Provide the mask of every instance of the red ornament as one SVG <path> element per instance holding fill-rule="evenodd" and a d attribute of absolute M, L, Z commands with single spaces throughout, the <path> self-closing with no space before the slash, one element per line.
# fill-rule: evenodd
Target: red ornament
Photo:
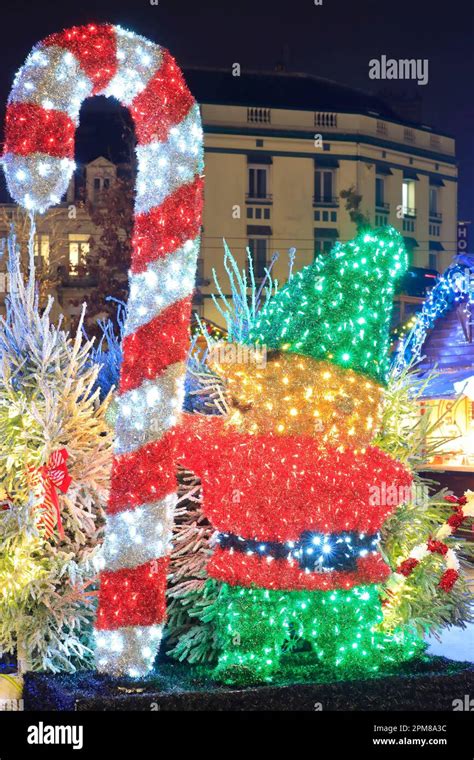
<path fill-rule="evenodd" d="M 453 569 L 447 569 L 443 574 L 439 583 L 439 587 L 443 589 L 444 591 L 449 592 L 453 587 L 455 583 L 459 577 L 459 573 Z"/>
<path fill-rule="evenodd" d="M 38 473 L 42 481 L 42 485 L 44 490 L 44 500 L 40 507 L 42 512 L 39 523 L 44 526 L 46 536 L 52 536 L 56 524 L 61 538 L 65 536 L 62 524 L 59 501 L 57 491 L 58 488 L 63 494 L 67 492 L 71 483 L 72 479 L 68 472 L 66 462 L 69 455 L 66 449 L 64 448 L 52 453 L 47 464 L 39 468 Z"/>
<path fill-rule="evenodd" d="M 443 556 L 448 552 L 448 546 L 444 542 L 434 539 L 430 539 L 427 543 L 427 548 L 430 552 L 437 553 Z"/>
<path fill-rule="evenodd" d="M 401 563 L 397 569 L 396 572 L 403 575 L 407 578 L 419 564 L 419 560 L 412 558 L 408 558 Z"/>
<path fill-rule="evenodd" d="M 455 531 L 462 524 L 465 518 L 464 514 L 462 512 L 458 512 L 452 515 L 451 515 L 449 519 L 447 520 L 447 524 L 450 525 Z"/>
<path fill-rule="evenodd" d="M 456 504 L 458 503 L 458 497 L 457 497 L 454 495 L 449 495 L 445 496 L 445 501 Z"/>

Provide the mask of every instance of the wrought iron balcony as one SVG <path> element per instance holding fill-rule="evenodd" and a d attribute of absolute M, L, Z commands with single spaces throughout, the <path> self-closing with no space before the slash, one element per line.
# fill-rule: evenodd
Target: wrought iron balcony
<path fill-rule="evenodd" d="M 57 268 L 57 272 L 60 282 L 60 287 L 67 288 L 88 288 L 97 286 L 98 281 L 96 275 L 91 274 L 86 266 L 79 266 L 79 267 L 71 265 L 70 267 L 60 266 Z"/>
<path fill-rule="evenodd" d="M 327 207 L 330 206 L 334 207 L 335 206 L 339 206 L 339 197 L 322 196 L 316 195 L 313 198 L 313 206 L 323 206 Z"/>
<path fill-rule="evenodd" d="M 246 193 L 246 202 L 249 203 L 261 204 L 264 203 L 272 203 L 273 195 L 269 193 L 261 194 L 254 194 Z"/>

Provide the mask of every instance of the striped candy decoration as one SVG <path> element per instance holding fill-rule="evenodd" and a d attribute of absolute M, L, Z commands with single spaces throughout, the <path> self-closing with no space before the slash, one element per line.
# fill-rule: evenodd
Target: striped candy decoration
<path fill-rule="evenodd" d="M 50 36 L 35 47 L 16 76 L 8 103 L 3 163 L 10 193 L 21 206 L 41 213 L 62 199 L 74 170 L 74 142 L 81 104 L 92 95 L 113 96 L 129 109 L 135 124 L 138 166 L 129 299 L 118 400 L 116 435 L 96 632 L 98 670 L 140 677 L 149 671 L 157 653 L 165 616 L 165 587 L 176 491 L 174 431 L 181 411 L 191 303 L 199 241 L 202 210 L 203 139 L 199 109 L 186 86 L 180 69 L 166 50 L 144 38 L 114 25 L 102 24 L 71 28 Z"/>

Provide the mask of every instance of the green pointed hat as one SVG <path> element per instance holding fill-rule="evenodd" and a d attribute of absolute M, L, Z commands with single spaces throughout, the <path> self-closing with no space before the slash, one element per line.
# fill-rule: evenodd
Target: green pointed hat
<path fill-rule="evenodd" d="M 407 269 L 407 256 L 402 237 L 392 226 L 359 233 L 353 240 L 343 244 L 337 242 L 329 254 L 320 254 L 312 264 L 295 274 L 259 313 L 249 335 L 250 341 L 267 347 L 309 356 L 355 370 L 383 383 L 388 369 L 388 345 L 395 281 Z"/>

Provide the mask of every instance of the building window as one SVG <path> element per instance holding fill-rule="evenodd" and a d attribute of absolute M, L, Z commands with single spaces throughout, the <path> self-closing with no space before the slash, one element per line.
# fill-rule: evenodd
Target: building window
<path fill-rule="evenodd" d="M 267 199 L 271 196 L 268 195 L 269 183 L 269 170 L 267 165 L 249 165 L 248 170 L 248 198 L 253 199 Z"/>
<path fill-rule="evenodd" d="M 86 266 L 87 260 L 87 256 L 90 251 L 90 236 L 82 234 L 69 234 L 69 274 L 76 277 L 80 268 Z"/>
<path fill-rule="evenodd" d="M 246 215 L 247 219 L 259 219 L 270 220 L 271 216 L 271 211 L 270 207 L 258 206 L 259 207 L 247 206 Z"/>
<path fill-rule="evenodd" d="M 331 203 L 335 202 L 335 174 L 334 170 L 328 169 L 315 169 L 315 188 L 314 199 L 316 203 Z"/>
<path fill-rule="evenodd" d="M 93 188 L 94 200 L 98 200 L 103 192 L 108 190 L 111 186 L 111 182 L 110 177 L 104 177 L 96 176 L 93 180 Z"/>
<path fill-rule="evenodd" d="M 408 142 L 413 143 L 415 142 L 415 132 L 410 128 L 404 128 L 404 140 Z"/>
<path fill-rule="evenodd" d="M 34 249 L 34 254 L 38 261 L 39 256 L 39 265 L 47 267 L 49 266 L 50 250 L 50 242 L 49 235 L 39 234 L 35 236 Z"/>
<path fill-rule="evenodd" d="M 436 253 L 430 252 L 429 255 L 429 260 L 428 264 L 429 268 L 437 271 L 437 257 Z"/>
<path fill-rule="evenodd" d="M 402 201 L 403 213 L 405 217 L 416 217 L 415 192 L 415 180 L 408 179 L 404 179 L 402 187 Z"/>
<path fill-rule="evenodd" d="M 316 257 L 320 255 L 329 253 L 334 245 L 337 235 L 336 231 L 331 228 L 326 229 L 324 228 L 318 228 L 313 231 L 315 236 L 314 243 L 314 256 Z"/>
<path fill-rule="evenodd" d="M 429 231 L 430 237 L 439 237 L 440 235 L 440 229 L 441 229 L 439 224 L 429 224 Z"/>
<path fill-rule="evenodd" d="M 384 195 L 385 197 L 384 189 L 385 191 L 384 184 L 384 178 L 380 176 L 376 176 L 375 185 L 375 193 L 376 207 L 380 208 L 384 208 Z"/>
<path fill-rule="evenodd" d="M 429 191 L 429 215 L 431 221 L 436 221 L 439 225 L 442 220 L 442 215 L 439 210 L 440 202 L 439 189 L 434 186 L 430 186 Z"/>
<path fill-rule="evenodd" d="M 376 125 L 376 129 L 377 133 L 378 134 L 382 136 L 386 136 L 388 131 L 386 123 L 378 120 Z"/>
<path fill-rule="evenodd" d="M 248 244 L 252 257 L 254 273 L 257 279 L 263 279 L 266 275 L 265 268 L 267 267 L 269 242 L 268 238 L 262 237 L 257 237 L 255 238 L 250 238 Z"/>

